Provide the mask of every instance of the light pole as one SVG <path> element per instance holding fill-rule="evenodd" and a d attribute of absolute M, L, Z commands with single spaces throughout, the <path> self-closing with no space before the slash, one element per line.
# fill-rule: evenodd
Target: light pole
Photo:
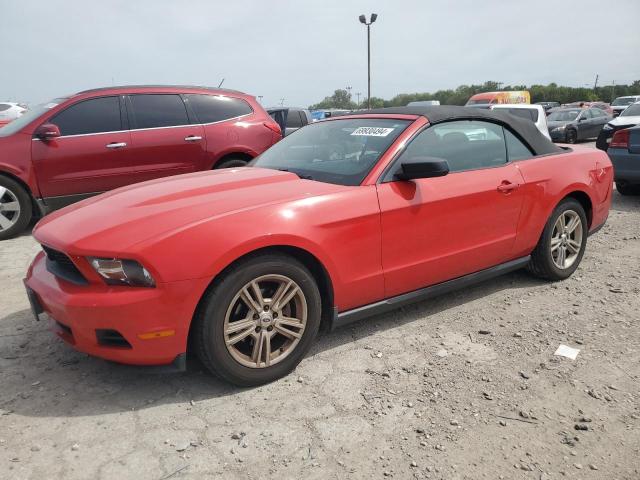
<path fill-rule="evenodd" d="M 371 24 L 375 22 L 377 18 L 377 14 L 372 13 L 370 17 L 370 21 L 368 23 L 365 14 L 359 16 L 359 21 L 367 27 L 367 43 L 368 77 L 368 94 L 367 101 L 368 109 L 371 109 L 371 74 L 370 76 L 371 69 L 371 65 L 370 58 L 371 60 L 370 37 L 370 28 Z"/>
<path fill-rule="evenodd" d="M 357 107 L 359 110 L 360 106 L 360 99 L 361 93 L 359 92 L 356 93 L 357 99 Z"/>

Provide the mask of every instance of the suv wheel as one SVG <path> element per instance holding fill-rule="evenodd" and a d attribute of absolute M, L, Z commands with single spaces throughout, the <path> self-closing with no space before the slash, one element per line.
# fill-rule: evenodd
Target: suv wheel
<path fill-rule="evenodd" d="M 30 196 L 22 186 L 10 178 L 6 177 L 0 175 L 0 240 L 8 239 L 24 230 L 31 220 L 32 216 L 32 204 Z"/>
<path fill-rule="evenodd" d="M 227 272 L 219 281 L 215 282 L 203 299 L 194 319 L 194 346 L 201 361 L 210 371 L 225 380 L 239 386 L 252 386 L 270 382 L 287 374 L 295 368 L 309 349 L 319 329 L 321 313 L 321 302 L 319 290 L 313 277 L 304 265 L 293 258 L 282 254 L 269 254 L 258 256 L 242 261 Z"/>
<path fill-rule="evenodd" d="M 242 159 L 238 158 L 229 158 L 219 163 L 214 166 L 214 169 L 222 169 L 227 168 L 242 167 L 246 166 L 248 162 Z"/>
<path fill-rule="evenodd" d="M 560 280 L 568 278 L 577 268 L 583 256 L 587 242 L 588 226 L 585 212 L 581 204 L 574 199 L 569 198 L 562 201 L 556 208 L 548 220 L 538 244 L 532 253 L 528 269 L 535 275 L 542 278 L 552 280 Z"/>

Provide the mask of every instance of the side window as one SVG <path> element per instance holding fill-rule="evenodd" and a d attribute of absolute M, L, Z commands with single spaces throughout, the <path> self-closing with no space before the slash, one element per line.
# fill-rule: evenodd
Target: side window
<path fill-rule="evenodd" d="M 138 94 L 129 96 L 133 111 L 132 113 L 133 121 L 132 129 L 138 129 L 175 126 L 190 124 L 184 103 L 179 95 L 171 94 Z"/>
<path fill-rule="evenodd" d="M 588 120 L 592 118 L 593 116 L 591 110 L 587 109 L 588 110 L 583 110 L 581 113 L 581 118 L 587 119 Z"/>
<path fill-rule="evenodd" d="M 522 143 L 514 134 L 505 128 L 504 132 L 508 155 L 509 161 L 521 160 L 530 158 L 534 156 L 527 146 Z"/>
<path fill-rule="evenodd" d="M 469 121 L 455 121 L 437 124 L 425 130 L 408 145 L 399 160 L 416 157 L 433 157 L 445 159 L 449 165 L 450 172 L 455 172 L 499 166 L 507 162 L 505 142 L 502 126 L 482 121 L 471 120 Z"/>
<path fill-rule="evenodd" d="M 120 102 L 118 96 L 91 99 L 79 102 L 70 106 L 53 117 L 50 122 L 58 126 L 62 136 L 98 133 L 117 131 L 122 130 L 120 111 Z"/>
<path fill-rule="evenodd" d="M 301 116 L 301 112 L 300 112 L 296 110 L 289 110 L 286 123 L 286 127 L 289 128 L 300 128 L 304 125 L 303 124 Z"/>
<path fill-rule="evenodd" d="M 9 104 L 0 104 L 0 111 L 4 111 L 9 109 L 12 106 Z"/>
<path fill-rule="evenodd" d="M 200 123 L 210 123 L 222 121 L 252 113 L 252 108 L 245 100 L 237 98 L 218 95 L 191 94 L 187 96 L 188 101 L 195 113 Z"/>

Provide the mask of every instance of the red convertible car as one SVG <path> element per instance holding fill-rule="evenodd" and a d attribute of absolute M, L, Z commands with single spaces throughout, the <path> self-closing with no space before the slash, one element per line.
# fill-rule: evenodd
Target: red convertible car
<path fill-rule="evenodd" d="M 584 253 L 588 235 L 603 225 L 609 213 L 612 191 L 613 168 L 605 152 L 583 148 L 563 149 L 551 143 L 529 122 L 502 112 L 456 107 L 380 109 L 315 123 L 296 131 L 255 159 L 249 167 L 188 174 L 124 187 L 81 202 L 45 217 L 32 232 L 43 248 L 30 266 L 25 282 L 35 315 L 46 313 L 59 336 L 80 351 L 119 363 L 184 366 L 187 351 L 195 353 L 210 371 L 237 385 L 257 385 L 280 377 L 293 370 L 307 352 L 321 326 L 331 328 L 526 266 L 535 275 L 552 281 L 567 278 L 576 270 Z"/>

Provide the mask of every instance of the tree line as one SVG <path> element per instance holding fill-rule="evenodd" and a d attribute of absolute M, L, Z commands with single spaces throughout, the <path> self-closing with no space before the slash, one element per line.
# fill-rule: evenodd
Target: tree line
<path fill-rule="evenodd" d="M 530 92 L 532 103 L 543 101 L 556 101 L 564 104 L 579 101 L 599 101 L 610 102 L 617 97 L 640 94 L 640 79 L 628 84 L 597 86 L 596 88 L 560 86 L 555 83 L 551 83 L 547 85 L 504 85 L 498 82 L 488 81 L 480 85 L 462 85 L 454 89 L 440 90 L 433 93 L 405 93 L 399 94 L 389 100 L 377 97 L 371 97 L 371 103 L 372 108 L 404 106 L 413 101 L 438 100 L 444 105 L 464 105 L 471 96 L 478 93 L 495 91 L 526 90 Z M 309 107 L 313 110 L 334 108 L 341 109 L 348 109 L 367 108 L 366 98 L 359 104 L 354 102 L 351 94 L 346 89 L 339 89 L 334 91 L 333 95 L 325 97 L 322 101 Z"/>

